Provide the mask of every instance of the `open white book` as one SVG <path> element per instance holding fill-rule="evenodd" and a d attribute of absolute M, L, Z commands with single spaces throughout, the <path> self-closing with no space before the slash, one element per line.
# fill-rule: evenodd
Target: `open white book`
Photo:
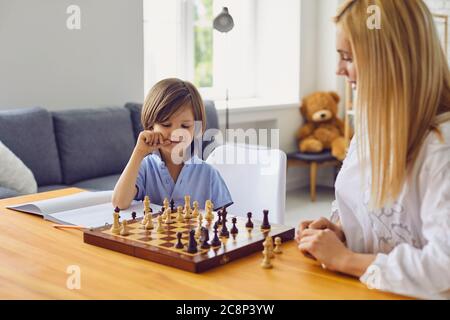
<path fill-rule="evenodd" d="M 112 191 L 104 191 L 92 192 L 86 191 L 80 193 L 51 199 L 38 201 L 17 205 L 8 206 L 7 208 L 18 211 L 37 215 L 41 216 L 45 219 L 60 224 L 67 224 L 81 226 L 88 228 L 93 228 L 102 226 L 106 223 L 111 224 L 113 221 L 113 214 L 114 208 L 111 203 Z M 137 213 L 138 217 L 143 215 L 143 202 L 133 201 L 130 207 L 125 210 L 121 210 L 120 215 L 122 219 L 132 219 L 131 214 L 133 211 Z M 152 212 L 157 212 L 161 209 L 160 205 L 151 204 Z"/>

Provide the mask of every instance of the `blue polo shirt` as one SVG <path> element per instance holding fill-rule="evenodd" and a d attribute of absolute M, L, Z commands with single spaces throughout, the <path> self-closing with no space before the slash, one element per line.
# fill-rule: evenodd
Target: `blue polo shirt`
<path fill-rule="evenodd" d="M 207 199 L 212 201 L 216 209 L 231 205 L 233 202 L 229 191 L 224 181 L 217 170 L 196 156 L 195 155 L 190 159 L 185 162 L 176 182 L 172 178 L 158 151 L 145 157 L 141 164 L 136 182 L 136 186 L 138 191 L 134 200 L 143 200 L 147 194 L 150 198 L 151 202 L 162 206 L 164 198 L 173 199 L 176 206 L 184 206 L 184 196 L 189 195 L 191 198 L 191 202 L 198 201 L 199 207 L 203 209 Z"/>

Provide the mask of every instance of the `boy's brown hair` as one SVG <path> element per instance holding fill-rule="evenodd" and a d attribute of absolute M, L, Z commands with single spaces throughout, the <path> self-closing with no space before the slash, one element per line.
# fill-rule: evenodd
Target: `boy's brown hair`
<path fill-rule="evenodd" d="M 192 107 L 194 115 L 194 121 L 202 121 L 202 132 L 205 132 L 206 120 L 205 111 L 203 101 L 198 91 L 192 83 L 175 78 L 169 78 L 160 81 L 154 85 L 148 94 L 144 102 L 141 115 L 141 122 L 144 130 L 148 130 L 152 129 L 155 123 L 161 123 L 166 121 L 181 107 L 189 103 Z"/>

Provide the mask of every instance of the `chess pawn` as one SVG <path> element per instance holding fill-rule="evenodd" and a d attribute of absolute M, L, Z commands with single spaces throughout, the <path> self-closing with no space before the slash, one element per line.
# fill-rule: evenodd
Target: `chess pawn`
<path fill-rule="evenodd" d="M 251 231 L 253 229 L 254 225 L 251 219 L 252 217 L 252 213 L 250 212 L 248 212 L 247 215 L 248 220 L 245 226 L 246 226 L 247 230 Z"/>
<path fill-rule="evenodd" d="M 237 233 L 238 235 L 238 228 L 236 227 L 237 219 L 238 218 L 234 217 L 232 219 L 232 223 L 233 225 L 230 231 L 230 232 L 234 237 L 234 239 Z"/>
<path fill-rule="evenodd" d="M 197 228 L 195 232 L 195 236 L 198 240 L 202 234 L 202 225 L 203 217 L 201 213 L 199 213 L 198 218 L 198 224 Z"/>
<path fill-rule="evenodd" d="M 190 203 L 190 196 L 187 195 L 184 197 L 185 201 L 184 211 L 183 211 L 186 216 L 186 219 L 190 219 L 192 212 L 191 206 Z"/>
<path fill-rule="evenodd" d="M 214 237 L 211 243 L 212 247 L 215 248 L 221 247 L 222 243 L 220 240 L 220 238 L 218 236 L 218 225 L 219 224 L 215 223 L 213 228 L 214 230 Z"/>
<path fill-rule="evenodd" d="M 120 233 L 121 236 L 128 236 L 129 234 L 129 228 L 127 224 L 127 220 L 124 220 L 122 223 L 122 227 Z"/>
<path fill-rule="evenodd" d="M 166 210 L 170 206 L 168 198 L 164 198 L 163 203 L 163 210 Z"/>
<path fill-rule="evenodd" d="M 281 237 L 276 237 L 275 240 L 275 247 L 273 251 L 276 254 L 281 254 L 282 252 L 281 245 L 282 241 Z"/>
<path fill-rule="evenodd" d="M 150 213 L 150 198 L 147 196 L 145 196 L 144 199 L 144 211 L 146 215 L 149 211 Z"/>
<path fill-rule="evenodd" d="M 171 209 L 169 208 L 165 208 L 167 209 L 162 208 L 162 215 L 161 215 L 164 220 L 167 218 L 167 214 L 171 212 Z"/>
<path fill-rule="evenodd" d="M 194 208 L 192 213 L 192 217 L 195 218 L 197 218 L 199 214 L 199 205 L 198 201 L 194 201 L 193 204 L 193 208 Z"/>
<path fill-rule="evenodd" d="M 205 211 L 209 210 L 207 209 L 209 208 L 213 209 L 213 204 L 211 200 L 206 200 L 205 203 Z"/>
<path fill-rule="evenodd" d="M 205 219 L 209 222 L 207 223 L 211 223 L 211 222 L 214 218 L 214 216 L 212 212 L 213 209 L 210 205 L 207 209 L 206 207 L 206 214 Z"/>
<path fill-rule="evenodd" d="M 147 218 L 147 223 L 146 221 L 145 228 L 146 230 L 150 230 L 154 228 L 152 217 L 152 215 L 150 212 L 146 214 Z"/>
<path fill-rule="evenodd" d="M 183 212 L 183 208 L 182 206 L 178 206 L 177 209 L 177 215 L 176 219 L 178 222 L 182 222 L 184 221 Z"/>
<path fill-rule="evenodd" d="M 193 214 L 192 210 L 190 206 L 190 205 L 189 203 L 188 208 L 185 208 L 184 211 L 185 214 L 184 217 L 186 220 L 190 220 L 193 216 Z"/>
<path fill-rule="evenodd" d="M 113 214 L 113 223 L 111 229 L 110 228 L 111 233 L 118 235 L 120 234 L 120 228 L 121 230 L 119 219 L 119 213 L 120 211 L 118 207 L 117 206 Z"/>
<path fill-rule="evenodd" d="M 163 226 L 163 219 L 161 215 L 160 214 L 157 218 L 157 227 L 156 231 L 159 233 L 161 233 L 165 231 L 165 230 Z"/>
<path fill-rule="evenodd" d="M 273 241 L 272 237 L 269 235 L 267 235 L 266 239 L 263 244 L 263 246 L 265 242 L 268 251 L 268 255 L 270 259 L 274 258 L 274 256 L 273 249 L 274 251 Z"/>
<path fill-rule="evenodd" d="M 147 223 L 148 219 L 148 214 L 144 212 L 144 216 L 141 222 L 144 226 L 144 228 Z"/>
<path fill-rule="evenodd" d="M 166 217 L 164 222 L 165 224 L 169 224 L 173 223 L 171 215 L 171 210 L 170 208 L 166 210 L 165 209 L 165 213 Z"/>

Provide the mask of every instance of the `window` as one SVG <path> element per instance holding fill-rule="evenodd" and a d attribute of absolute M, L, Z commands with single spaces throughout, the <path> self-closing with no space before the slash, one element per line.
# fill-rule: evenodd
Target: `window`
<path fill-rule="evenodd" d="M 213 87 L 213 30 L 212 26 L 213 20 L 213 0 L 194 0 L 194 23 L 193 27 L 194 39 L 194 72 L 193 81 L 196 86 L 200 88 L 209 88 Z"/>
<path fill-rule="evenodd" d="M 201 94 L 207 98 L 221 100 L 225 99 L 227 88 L 232 99 L 254 97 L 255 75 L 254 71 L 255 59 L 254 55 L 255 49 L 255 0 L 185 0 L 187 8 L 184 19 L 187 34 L 186 39 L 193 39 L 187 43 L 187 57 L 191 57 L 186 61 L 188 73 L 187 78 L 192 80 L 196 86 L 200 88 Z M 222 10 L 226 5 L 235 22 L 235 27 L 228 33 L 224 34 L 213 29 L 213 20 Z M 238 73 L 240 77 L 235 77 Z"/>
<path fill-rule="evenodd" d="M 206 98 L 220 100 L 225 98 L 226 89 L 229 88 L 230 94 L 233 98 L 248 98 L 254 95 L 255 76 L 254 69 L 254 39 L 255 25 L 254 20 L 255 0 L 144 0 L 144 14 L 145 86 L 147 90 L 160 79 L 172 76 L 179 77 L 191 81 L 199 88 L 202 95 Z M 228 34 L 223 34 L 213 29 L 212 25 L 214 17 L 221 12 L 223 6 L 228 6 L 231 14 L 236 22 L 235 28 Z"/>
<path fill-rule="evenodd" d="M 169 77 L 177 77 L 191 81 L 198 87 L 204 99 L 225 100 L 227 90 L 230 100 L 267 99 L 292 102 L 298 100 L 299 76 L 299 16 L 300 12 L 298 0 L 169 0 L 144 0 L 144 44 L 145 92 L 157 81 Z M 213 19 L 221 12 L 223 7 L 227 7 L 235 22 L 234 28 L 228 33 L 221 33 L 213 29 Z"/>

